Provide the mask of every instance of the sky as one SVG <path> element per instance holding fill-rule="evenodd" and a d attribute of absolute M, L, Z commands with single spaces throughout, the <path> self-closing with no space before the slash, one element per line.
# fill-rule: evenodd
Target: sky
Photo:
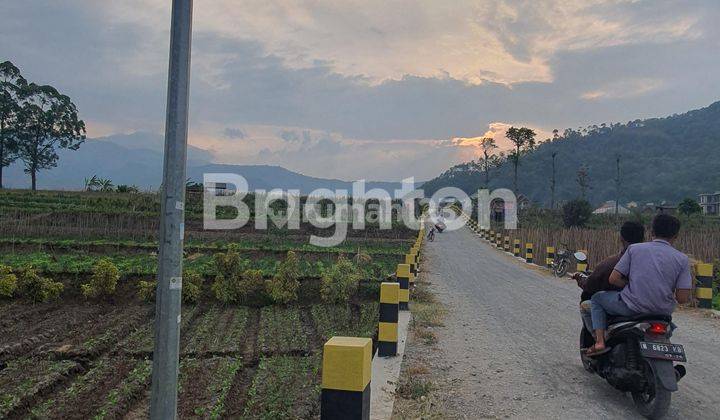
<path fill-rule="evenodd" d="M 719 99 L 720 85 L 720 2 L 716 0 L 414 0 L 195 0 L 189 143 L 212 151 L 217 162 L 240 164 L 275 164 L 311 176 L 394 181 L 411 176 L 425 181 L 454 165 L 478 157 L 480 137 L 493 136 L 505 148 L 504 132 L 511 124 L 535 128 L 540 140 L 550 136 L 551 130 L 674 114 L 709 105 Z M 171 0 L 5 0 L 0 3 L 0 61 L 12 60 L 29 80 L 53 85 L 74 99 L 92 137 L 139 131 L 163 133 Z"/>

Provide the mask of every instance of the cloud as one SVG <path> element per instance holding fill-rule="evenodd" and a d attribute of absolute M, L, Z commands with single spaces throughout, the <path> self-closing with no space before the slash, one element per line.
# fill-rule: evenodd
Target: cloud
<path fill-rule="evenodd" d="M 191 103 L 190 143 L 212 150 L 218 160 L 230 163 L 276 163 L 317 176 L 381 178 L 416 173 L 422 178 L 432 177 L 456 162 L 476 156 L 478 139 L 490 134 L 500 142 L 507 124 L 526 125 L 539 132 L 538 138 L 548 137 L 550 129 L 665 115 L 700 107 L 715 101 L 720 90 L 720 59 L 714 52 L 719 35 L 720 3 L 713 0 L 670 1 L 572 0 L 418 2 L 407 0 L 394 2 L 366 1 L 196 0 L 195 9 Z M 92 133 L 163 132 L 170 5 L 166 0 L 129 0 L 122 2 L 28 0 L 21 2 L 0 2 L 0 58 L 13 60 L 31 80 L 53 84 L 73 98 Z"/>
<path fill-rule="evenodd" d="M 228 127 L 223 131 L 223 135 L 225 138 L 232 139 L 244 139 L 246 136 L 244 132 L 240 129 L 238 128 L 234 128 Z"/>

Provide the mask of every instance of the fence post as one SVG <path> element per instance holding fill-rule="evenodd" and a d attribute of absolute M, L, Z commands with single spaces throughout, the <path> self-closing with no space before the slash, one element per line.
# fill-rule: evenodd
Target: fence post
<path fill-rule="evenodd" d="M 533 263 L 533 243 L 528 243 L 530 242 L 526 243 L 526 262 L 529 263 Z"/>
<path fill-rule="evenodd" d="M 409 310 L 409 286 L 411 279 L 413 276 L 409 264 L 398 264 L 396 272 L 396 277 L 398 281 L 399 285 L 399 310 Z"/>
<path fill-rule="evenodd" d="M 521 255 L 521 243 L 520 239 L 514 239 L 513 244 L 513 255 L 516 257 L 520 257 Z"/>
<path fill-rule="evenodd" d="M 549 245 L 546 249 L 547 256 L 546 257 L 546 265 L 548 268 L 552 268 L 555 256 L 555 248 L 550 246 Z"/>
<path fill-rule="evenodd" d="M 696 281 L 697 285 L 696 290 L 696 297 L 698 300 L 698 306 L 701 308 L 712 309 L 713 291 L 713 264 L 699 263 L 696 266 Z"/>
<path fill-rule="evenodd" d="M 346 337 L 333 337 L 324 344 L 323 351 L 322 374 L 321 407 L 321 420 L 350 419 L 370 419 L 370 392 L 372 349 L 372 340 L 368 338 Z"/>
<path fill-rule="evenodd" d="M 398 328 L 399 308 L 399 292 L 400 288 L 399 283 L 382 282 L 380 290 L 380 308 L 378 334 L 378 356 L 385 357 L 397 355 Z"/>
<path fill-rule="evenodd" d="M 576 266 L 577 271 L 579 272 L 583 272 L 587 270 L 588 267 L 587 258 L 585 262 L 578 262 Z M 579 250 L 579 252 L 581 252 L 585 253 L 586 256 L 588 256 L 588 254 L 586 250 Z"/>

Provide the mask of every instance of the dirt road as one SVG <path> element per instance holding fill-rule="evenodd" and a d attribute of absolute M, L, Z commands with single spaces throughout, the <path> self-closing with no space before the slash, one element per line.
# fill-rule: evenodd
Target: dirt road
<path fill-rule="evenodd" d="M 436 295 L 449 311 L 444 326 L 436 329 L 438 351 L 426 356 L 430 368 L 436 372 L 437 392 L 443 395 L 443 411 L 447 417 L 466 418 L 638 418 L 629 395 L 616 391 L 601 378 L 584 371 L 578 357 L 579 316 L 577 310 L 579 290 L 572 280 L 552 278 L 546 271 L 531 267 L 493 248 L 465 227 L 458 231 L 436 235 L 435 242 L 425 244 L 424 269 Z M 679 328 L 673 340 L 685 345 L 689 359 L 687 376 L 680 383 L 680 390 L 674 394 L 669 418 L 720 418 L 720 321 L 696 310 L 683 310 L 676 313 L 675 322 Z"/>

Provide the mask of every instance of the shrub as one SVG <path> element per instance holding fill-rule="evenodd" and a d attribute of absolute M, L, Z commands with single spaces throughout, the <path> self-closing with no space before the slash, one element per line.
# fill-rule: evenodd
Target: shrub
<path fill-rule="evenodd" d="M 157 280 L 152 280 L 148 281 L 139 281 L 138 286 L 138 297 L 142 300 L 146 302 L 150 302 L 155 300 L 157 284 Z"/>
<path fill-rule="evenodd" d="M 299 279 L 300 277 L 300 262 L 294 251 L 288 251 L 286 259 L 280 263 L 275 275 L 268 283 L 268 293 L 274 302 L 286 304 L 298 300 L 297 291 L 300 285 Z"/>
<path fill-rule="evenodd" d="M 355 266 L 352 262 L 341 256 L 334 265 L 324 271 L 322 275 L 320 292 L 322 300 L 328 303 L 338 303 L 347 302 L 356 291 L 360 277 Z"/>
<path fill-rule="evenodd" d="M 17 290 L 17 278 L 11 271 L 10 267 L 0 264 L 0 298 L 11 298 Z"/>
<path fill-rule="evenodd" d="M 194 271 L 188 271 L 183 274 L 182 299 L 184 303 L 195 303 L 199 300 L 202 290 L 203 277 Z M 156 299 L 157 280 L 151 280 L 149 281 L 142 281 L 138 282 L 137 291 L 138 297 L 143 301 L 150 302 Z"/>
<path fill-rule="evenodd" d="M 199 273 L 192 271 L 187 271 L 183 276 L 182 300 L 186 303 L 196 303 L 199 299 L 201 294 L 203 281 L 204 281 L 203 277 Z"/>
<path fill-rule="evenodd" d="M 266 300 L 266 283 L 260 270 L 246 270 L 242 275 L 241 280 L 238 284 L 239 288 L 236 292 L 237 300 L 243 303 L 252 305 L 259 304 Z"/>
<path fill-rule="evenodd" d="M 109 297 L 115 294 L 117 283 L 120 277 L 120 273 L 117 267 L 108 259 L 105 258 L 98 261 L 93 268 L 90 283 L 81 285 L 82 294 L 87 298 L 94 298 Z"/>
<path fill-rule="evenodd" d="M 217 273 L 213 284 L 211 288 L 217 299 L 224 303 L 232 303 L 242 301 L 254 300 L 265 296 L 265 283 L 263 278 L 261 272 L 254 270 L 248 270 L 249 261 L 242 259 L 239 251 L 239 247 L 235 245 L 230 245 L 228 251 L 224 253 L 218 253 L 214 255 L 215 268 Z M 258 273 L 260 279 L 256 278 Z"/>
<path fill-rule="evenodd" d="M 566 227 L 582 227 L 588 222 L 592 214 L 593 209 L 589 202 L 583 199 L 576 199 L 566 203 L 563 207 L 563 222 Z"/>
<path fill-rule="evenodd" d="M 64 288 L 62 283 L 53 281 L 47 278 L 41 277 L 33 267 L 26 267 L 20 270 L 17 280 L 18 288 L 22 296 L 34 302 L 45 302 L 57 299 Z"/>

